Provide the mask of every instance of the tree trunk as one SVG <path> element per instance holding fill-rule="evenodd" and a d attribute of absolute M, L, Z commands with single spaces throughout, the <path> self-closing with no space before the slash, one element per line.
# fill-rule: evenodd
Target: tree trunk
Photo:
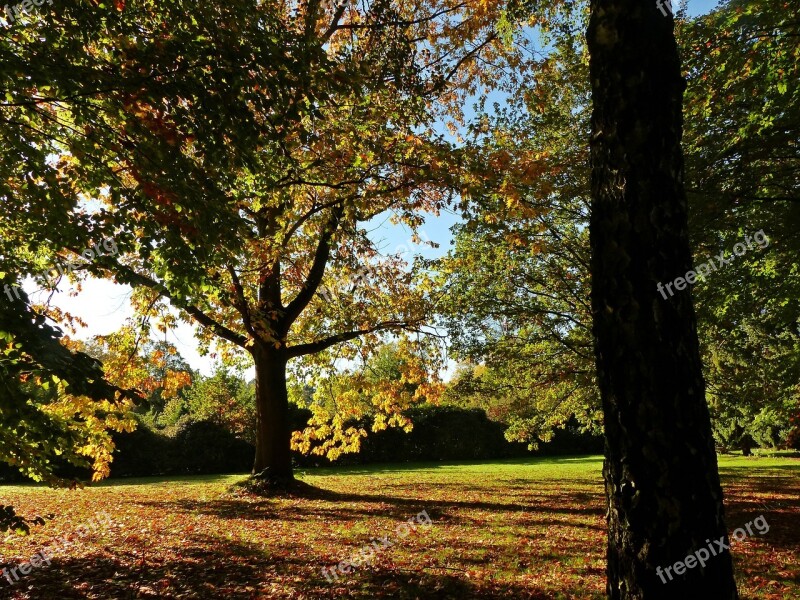
<path fill-rule="evenodd" d="M 283 351 L 261 348 L 257 342 L 253 354 L 256 370 L 256 452 L 253 475 L 270 487 L 286 488 L 294 481 L 290 443 L 291 435 L 289 421 L 288 395 L 286 380 L 286 372 L 287 360 Z"/>
<path fill-rule="evenodd" d="M 608 506 L 607 593 L 610 599 L 699 599 L 732 600 L 737 598 L 730 552 L 718 550 L 717 539 L 727 545 L 722 496 L 702 374 L 691 290 L 675 290 L 672 296 L 661 295 L 656 286 L 684 276 L 691 267 L 681 148 L 683 80 L 670 16 L 661 15 L 654 0 L 592 0 L 588 32 L 593 101 L 592 132 L 592 211 L 590 224 L 593 325 L 598 378 L 604 412 L 606 455 L 604 470 Z M 692 553 L 694 566 L 675 567 Z M 696 563 L 707 554 L 704 569 Z"/>
<path fill-rule="evenodd" d="M 749 434 L 745 434 L 741 442 L 741 448 L 743 456 L 752 456 L 753 454 L 752 449 L 755 444 L 753 438 Z"/>

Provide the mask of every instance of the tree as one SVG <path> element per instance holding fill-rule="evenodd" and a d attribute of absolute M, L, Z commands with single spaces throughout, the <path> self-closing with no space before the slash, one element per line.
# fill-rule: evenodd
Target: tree
<path fill-rule="evenodd" d="M 606 441 L 604 473 L 608 503 L 608 597 L 613 599 L 700 598 L 738 599 L 730 552 L 721 552 L 703 567 L 684 571 L 667 583 L 662 571 L 713 540 L 728 542 L 718 470 L 705 393 L 691 290 L 663 299 L 656 284 L 673 280 L 692 269 L 681 146 L 683 81 L 671 15 L 665 18 L 656 7 L 631 0 L 593 0 L 587 36 L 593 104 L 591 150 L 592 178 L 592 212 L 590 225 L 593 329 Z"/>
<path fill-rule="evenodd" d="M 775 0 L 760 2 L 734 0 L 707 15 L 683 24 L 679 30 L 689 81 L 685 102 L 687 174 L 691 235 L 698 256 L 714 256 L 724 249 L 729 255 L 736 244 L 764 230 L 768 245 L 751 249 L 728 269 L 708 273 L 697 292 L 698 325 L 715 437 L 724 448 L 740 448 L 747 453 L 751 445 L 774 446 L 785 443 L 791 426 L 790 419 L 800 406 L 797 382 L 800 376 L 800 280 L 796 257 L 800 247 L 800 96 L 797 85 L 800 52 L 797 9 Z"/>
<path fill-rule="evenodd" d="M 148 398 L 149 412 L 156 417 L 163 411 L 166 403 L 182 389 L 192 384 L 192 372 L 191 368 L 173 344 L 164 339 L 157 341 L 149 341 L 143 345 L 142 355 L 147 359 L 146 367 L 148 374 L 145 386 L 137 386 L 141 389 L 153 389 Z"/>
<path fill-rule="evenodd" d="M 193 421 L 210 421 L 225 428 L 229 432 L 250 443 L 255 443 L 255 390 L 245 382 L 240 373 L 231 371 L 218 363 L 210 377 L 198 377 L 186 394 L 186 399 L 182 401 L 186 412 Z"/>
<path fill-rule="evenodd" d="M 451 338 L 451 349 L 455 359 L 467 361 L 466 369 L 447 392 L 460 403 L 475 402 L 492 416 L 510 424 L 507 437 L 534 445 L 550 439 L 554 431 L 575 416 L 589 428 L 599 422 L 599 399 L 595 385 L 590 322 L 588 262 L 589 185 L 587 155 L 583 134 L 588 134 L 588 57 L 583 42 L 576 34 L 584 21 L 580 15 L 544 38 L 551 52 L 535 61 L 529 77 L 520 78 L 518 93 L 511 95 L 503 111 L 482 110 L 471 127 L 477 154 L 490 166 L 505 156 L 504 168 L 496 170 L 506 181 L 490 178 L 481 194 L 475 193 L 465 223 L 455 227 L 455 248 L 437 265 L 443 290 L 439 307 Z"/>
<path fill-rule="evenodd" d="M 800 143 L 785 139 L 797 131 L 798 99 L 784 79 L 796 66 L 796 20 L 777 2 L 756 6 L 750 2 L 733 2 L 697 19 L 680 23 L 679 38 L 687 72 L 685 155 L 690 216 L 690 238 L 697 256 L 717 256 L 761 228 L 770 233 L 771 245 L 736 259 L 735 267 L 711 272 L 694 287 L 704 371 L 716 442 L 727 448 L 744 444 L 781 445 L 787 438 L 790 418 L 797 406 L 798 330 L 797 224 L 797 182 L 791 149 Z M 569 25 L 545 41 L 551 52 L 538 60 L 529 80 L 523 78 L 502 112 L 480 111 L 471 129 L 477 141 L 513 156 L 541 156 L 547 165 L 533 182 L 521 187 L 518 201 L 490 195 L 499 185 L 479 195 L 455 233 L 455 248 L 439 266 L 447 292 L 442 304 L 456 357 L 477 365 L 447 390 L 461 402 L 474 402 L 512 426 L 508 434 L 534 443 L 545 438 L 574 412 L 586 423 L 599 408 L 589 339 L 590 311 L 583 293 L 589 286 L 588 252 L 589 174 L 584 140 L 589 130 L 589 81 L 584 40 L 571 35 Z M 775 188 L 787 197 L 775 198 Z"/>
<path fill-rule="evenodd" d="M 98 258 L 85 270 L 135 287 L 134 302 L 142 314 L 153 314 L 164 300 L 203 327 L 204 339 L 250 352 L 256 367 L 256 457 L 253 471 L 269 484 L 284 487 L 292 482 L 286 370 L 288 361 L 344 344 L 344 356 L 356 353 L 356 343 L 375 346 L 385 332 L 423 332 L 428 313 L 427 291 L 414 285 L 415 274 L 400 257 L 380 255 L 363 224 L 390 215 L 416 230 L 425 211 L 436 212 L 459 190 L 459 153 L 434 132 L 432 107 L 465 80 L 470 60 L 491 42 L 494 9 L 473 20 L 466 4 L 378 2 L 329 5 L 314 1 L 295 7 L 241 0 L 232 3 L 127 5 L 117 13 L 91 16 L 68 10 L 14 32 L 13 60 L 4 69 L 19 80 L 5 107 L 17 148 L 40 148 L 27 175 L 36 185 L 15 184 L 8 197 L 11 209 L 47 199 L 94 198 L 101 207 L 87 207 L 80 216 L 65 211 L 65 220 L 82 220 L 90 230 L 115 236 L 122 256 Z M 52 246 L 70 257 L 80 251 L 74 240 L 58 238 Z M 59 187 L 42 185 L 51 178 Z M 331 291 L 336 303 L 325 301 Z"/>

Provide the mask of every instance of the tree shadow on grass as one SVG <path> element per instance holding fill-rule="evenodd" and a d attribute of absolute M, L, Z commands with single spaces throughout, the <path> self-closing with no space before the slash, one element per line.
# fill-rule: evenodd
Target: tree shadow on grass
<path fill-rule="evenodd" d="M 54 558 L 50 567 L 36 569 L 15 586 L 0 585 L 0 598 L 42 600 L 130 600 L 142 598 L 177 599 L 220 599 L 249 600 L 257 598 L 348 598 L 439 599 L 443 600 L 484 599 L 510 600 L 515 599 L 543 600 L 554 598 L 554 591 L 494 581 L 473 582 L 462 570 L 433 567 L 410 570 L 398 568 L 367 567 L 329 582 L 322 574 L 321 565 L 314 556 L 303 557 L 299 548 L 287 544 L 278 554 L 269 554 L 253 546 L 221 540 L 214 537 L 194 536 L 181 550 L 179 556 L 153 555 L 140 557 L 128 551 L 98 553 L 85 558 Z M 564 598 L 591 598 L 587 590 L 558 589 Z"/>
<path fill-rule="evenodd" d="M 136 502 L 136 506 L 151 507 L 163 511 L 188 513 L 205 515 L 225 520 L 234 520 L 243 519 L 255 521 L 293 520 L 282 507 L 277 507 L 267 502 L 247 502 L 242 500 L 230 499 L 204 500 L 179 499 L 177 500 L 161 501 L 157 500 Z"/>
<path fill-rule="evenodd" d="M 359 588 L 353 591 L 352 586 L 346 586 L 349 592 L 345 597 L 356 598 L 395 598 L 403 600 L 429 599 L 434 600 L 549 600 L 555 598 L 577 598 L 588 599 L 593 596 L 586 590 L 569 589 L 568 585 L 556 591 L 539 589 L 534 586 L 525 587 L 509 583 L 489 582 L 477 584 L 469 580 L 466 575 L 460 576 L 440 570 L 418 571 L 371 569 L 360 574 L 353 580 L 359 584 Z M 320 597 L 335 597 L 334 595 L 328 596 L 322 587 Z"/>
<path fill-rule="evenodd" d="M 425 509 L 432 520 L 443 519 L 460 521 L 453 515 L 462 510 L 482 510 L 509 513 L 545 513 L 553 515 L 562 514 L 566 516 L 603 516 L 606 507 L 599 501 L 586 506 L 587 495 L 579 492 L 561 494 L 557 497 L 534 498 L 526 503 L 504 503 L 477 501 L 385 496 L 378 494 L 343 493 L 316 488 L 314 494 L 302 497 L 314 503 L 276 503 L 271 500 L 229 498 L 207 501 L 197 501 L 184 499 L 164 501 L 141 501 L 136 504 L 166 511 L 194 512 L 224 519 L 244 519 L 260 521 L 277 520 L 305 520 L 311 518 L 321 518 L 339 521 L 354 521 L 372 517 L 393 518 L 405 521 Z"/>
<path fill-rule="evenodd" d="M 503 503 L 465 500 L 450 500 L 426 498 L 414 498 L 386 496 L 378 494 L 346 493 L 320 489 L 311 499 L 328 501 L 336 504 L 359 503 L 363 502 L 381 504 L 390 504 L 396 507 L 408 507 L 413 508 L 434 505 L 433 511 L 448 508 L 475 509 L 508 512 L 546 512 L 589 515 L 604 514 L 605 509 L 604 505 L 575 507 L 565 506 L 561 501 L 566 497 L 579 503 L 591 498 L 582 492 L 568 492 L 560 494 L 556 503 L 556 498 L 544 496 L 541 500 L 550 501 L 554 506 L 544 505 L 540 502 Z"/>
<path fill-rule="evenodd" d="M 18 597 L 45 600 L 171 598 L 253 598 L 255 591 L 265 584 L 265 573 L 287 574 L 306 565 L 296 557 L 296 548 L 288 543 L 280 558 L 268 557 L 257 547 L 208 536 L 192 536 L 176 557 L 172 549 L 152 549 L 151 553 L 134 548 L 110 550 L 86 558 L 66 557 L 53 558 L 51 566 L 35 570 L 14 587 L 0 588 L 0 598 L 16 596 L 3 596 L 4 592 L 25 592 Z"/>

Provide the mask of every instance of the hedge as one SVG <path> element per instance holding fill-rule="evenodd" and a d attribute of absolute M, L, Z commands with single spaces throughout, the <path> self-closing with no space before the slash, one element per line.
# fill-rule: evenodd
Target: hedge
<path fill-rule="evenodd" d="M 527 456 L 532 454 L 524 443 L 511 443 L 504 438 L 504 425 L 489 420 L 483 410 L 428 405 L 412 408 L 406 413 L 415 425 L 410 434 L 394 428 L 370 434 L 362 442 L 362 451 L 356 455 L 344 455 L 335 463 L 347 465 L 387 462 L 449 461 L 460 460 L 486 460 Z M 236 437 L 221 426 L 208 421 L 185 423 L 170 437 L 141 425 L 136 431 L 113 434 L 116 449 L 111 469 L 111 477 L 132 477 L 197 474 L 236 473 L 248 472 L 252 467 L 255 450 L 252 445 Z M 582 454 L 602 452 L 602 437 L 580 434 L 575 424 L 571 424 L 564 430 L 558 431 L 552 442 L 542 445 L 537 454 Z M 295 453 L 295 464 L 300 467 L 323 466 L 332 464 L 325 457 L 305 456 Z M 311 415 L 310 411 L 292 406 L 291 423 L 293 430 L 302 429 Z M 0 482 L 17 482 L 25 479 L 14 469 L 0 463 Z M 351 423 L 369 430 L 371 422 L 365 419 Z M 72 476 L 87 475 L 65 468 L 65 474 Z"/>

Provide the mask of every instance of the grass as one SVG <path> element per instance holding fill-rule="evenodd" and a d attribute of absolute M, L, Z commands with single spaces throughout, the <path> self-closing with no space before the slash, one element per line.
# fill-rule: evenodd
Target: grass
<path fill-rule="evenodd" d="M 23 515 L 55 513 L 58 517 L 26 538 L 12 537 L 0 546 L 0 566 L 16 566 L 50 543 L 53 537 L 71 533 L 100 510 L 110 513 L 113 523 L 99 527 L 52 557 L 52 565 L 34 569 L 13 587 L 0 578 L 0 598 L 64 599 L 157 598 L 388 598 L 601 599 L 604 587 L 604 504 L 599 457 L 541 458 L 483 463 L 387 465 L 354 468 L 305 470 L 302 480 L 324 490 L 320 497 L 260 499 L 227 491 L 241 476 L 213 476 L 111 481 L 82 490 L 51 490 L 37 486 L 0 487 L 0 503 L 14 504 Z M 763 513 L 770 526 L 769 533 L 734 544 L 734 557 L 742 599 L 797 599 L 800 595 L 797 554 L 800 543 L 800 460 L 782 457 L 725 457 L 719 461 L 728 502 L 727 519 L 732 529 Z M 329 583 L 320 569 L 347 559 L 375 538 L 387 538 L 393 545 L 377 553 L 372 563 Z M 433 523 L 401 538 L 399 526 L 425 509 Z"/>

